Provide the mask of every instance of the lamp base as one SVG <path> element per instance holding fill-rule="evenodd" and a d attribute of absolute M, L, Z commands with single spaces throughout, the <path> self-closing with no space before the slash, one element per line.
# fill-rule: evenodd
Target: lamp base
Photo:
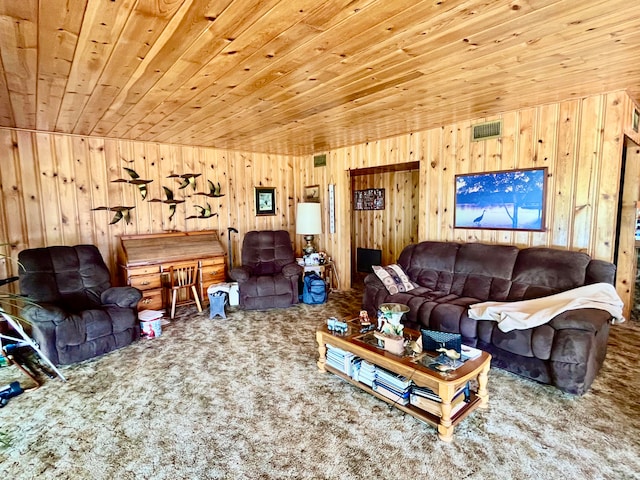
<path fill-rule="evenodd" d="M 303 251 L 305 255 L 309 255 L 313 253 L 316 253 L 316 250 L 312 243 L 314 236 L 312 235 L 305 235 L 304 238 L 306 240 L 307 244 L 303 247 Z"/>

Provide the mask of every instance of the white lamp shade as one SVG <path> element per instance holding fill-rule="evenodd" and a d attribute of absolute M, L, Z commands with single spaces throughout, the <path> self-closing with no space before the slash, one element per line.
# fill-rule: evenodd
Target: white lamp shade
<path fill-rule="evenodd" d="M 314 235 L 322 233 L 322 224 L 321 207 L 320 203 L 297 203 L 296 228 L 296 234 L 305 235 Z"/>

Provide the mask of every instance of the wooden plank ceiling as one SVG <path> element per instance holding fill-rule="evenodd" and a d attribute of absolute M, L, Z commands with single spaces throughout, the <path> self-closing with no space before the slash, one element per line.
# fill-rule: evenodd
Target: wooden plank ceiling
<path fill-rule="evenodd" d="M 0 126 L 284 154 L 305 155 L 524 107 L 625 88 L 634 99 L 640 98 L 640 10 L 627 0 L 438 0 L 0 0 Z"/>

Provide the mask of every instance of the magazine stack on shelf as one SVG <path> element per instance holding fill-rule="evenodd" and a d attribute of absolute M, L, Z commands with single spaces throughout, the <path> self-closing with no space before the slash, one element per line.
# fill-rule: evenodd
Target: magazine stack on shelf
<path fill-rule="evenodd" d="M 421 387 L 414 385 L 411 390 L 410 399 L 410 404 L 437 416 L 441 416 L 441 406 L 442 400 L 440 396 L 430 389 L 426 387 Z M 468 382 L 457 391 L 451 403 L 451 417 L 464 407 L 470 396 L 470 386 Z"/>
<path fill-rule="evenodd" d="M 361 360 L 357 357 L 354 354 L 335 347 L 327 345 L 326 361 L 328 365 L 341 372 L 353 378 L 354 370 L 354 366 Z"/>
<path fill-rule="evenodd" d="M 357 381 L 359 381 L 371 387 L 372 387 L 375 378 L 376 366 L 364 360 L 361 360 L 358 365 L 358 368 L 354 370 L 354 374 L 352 378 Z"/>
<path fill-rule="evenodd" d="M 375 379 L 372 387 L 374 391 L 388 398 L 401 405 L 407 405 L 410 400 L 410 394 L 412 386 L 411 380 L 382 368 L 375 366 Z"/>

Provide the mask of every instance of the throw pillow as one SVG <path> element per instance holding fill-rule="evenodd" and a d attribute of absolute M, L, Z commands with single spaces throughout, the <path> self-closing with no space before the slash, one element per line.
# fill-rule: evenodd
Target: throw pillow
<path fill-rule="evenodd" d="M 396 294 L 400 292 L 406 292 L 416 288 L 411 282 L 406 274 L 399 265 L 393 264 L 385 267 L 379 266 L 372 266 L 374 272 L 382 282 L 390 294 Z"/>

